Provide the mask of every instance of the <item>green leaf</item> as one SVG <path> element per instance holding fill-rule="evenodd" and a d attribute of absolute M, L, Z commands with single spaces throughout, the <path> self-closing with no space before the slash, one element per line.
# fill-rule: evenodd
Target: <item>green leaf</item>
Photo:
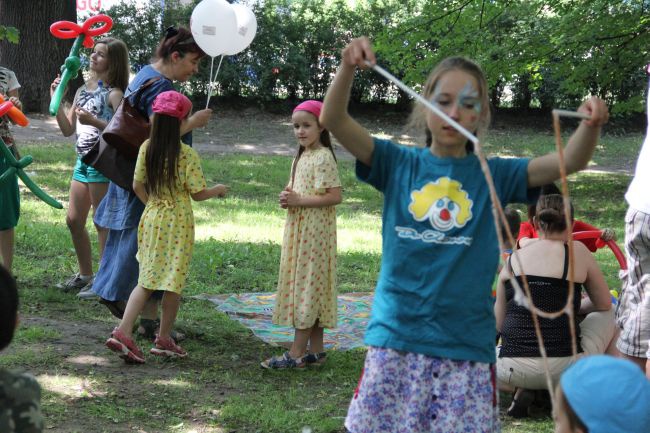
<path fill-rule="evenodd" d="M 0 40 L 6 40 L 11 43 L 18 44 L 19 40 L 19 31 L 17 28 L 0 25 Z"/>

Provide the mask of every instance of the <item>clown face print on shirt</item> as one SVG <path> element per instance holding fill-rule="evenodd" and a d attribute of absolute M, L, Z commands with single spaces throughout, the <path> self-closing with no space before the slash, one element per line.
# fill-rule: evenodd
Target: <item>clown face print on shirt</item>
<path fill-rule="evenodd" d="M 460 236 L 450 236 L 446 233 L 463 227 L 472 219 L 472 208 L 473 202 L 463 188 L 461 183 L 446 177 L 442 177 L 434 182 L 429 182 L 420 189 L 411 192 L 408 210 L 415 221 L 428 223 L 430 227 L 421 232 L 409 227 L 396 227 L 399 236 L 403 238 L 417 239 L 428 243 L 453 244 L 462 244 L 471 245 L 471 238 Z"/>

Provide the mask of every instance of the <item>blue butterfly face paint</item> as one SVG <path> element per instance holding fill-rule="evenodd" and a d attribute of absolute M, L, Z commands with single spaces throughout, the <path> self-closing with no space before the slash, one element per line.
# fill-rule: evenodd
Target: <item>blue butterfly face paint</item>
<path fill-rule="evenodd" d="M 479 115 L 481 111 L 481 104 L 479 94 L 470 81 L 469 80 L 454 99 L 454 96 L 443 92 L 440 82 L 437 83 L 431 101 L 442 109 L 450 109 L 455 106 L 459 110 L 473 110 Z"/>

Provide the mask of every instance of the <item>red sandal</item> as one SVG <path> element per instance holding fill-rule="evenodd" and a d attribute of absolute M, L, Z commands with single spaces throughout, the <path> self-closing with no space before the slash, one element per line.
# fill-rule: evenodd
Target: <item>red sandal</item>
<path fill-rule="evenodd" d="M 187 356 L 187 352 L 183 348 L 176 344 L 173 338 L 169 337 L 164 337 L 156 336 L 154 343 L 154 347 L 150 349 L 150 353 L 154 355 L 172 358 L 183 358 Z"/>
<path fill-rule="evenodd" d="M 138 347 L 135 342 L 116 327 L 109 338 L 105 343 L 108 348 L 113 351 L 120 354 L 119 356 L 127 363 L 134 363 L 141 364 L 145 363 L 143 352 Z"/>

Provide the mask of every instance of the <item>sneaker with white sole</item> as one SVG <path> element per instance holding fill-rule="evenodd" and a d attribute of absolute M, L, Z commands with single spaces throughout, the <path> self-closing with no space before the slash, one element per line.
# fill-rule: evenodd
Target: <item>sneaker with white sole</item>
<path fill-rule="evenodd" d="M 88 279 L 81 278 L 80 274 L 77 273 L 65 281 L 56 285 L 56 289 L 57 288 L 66 292 L 73 291 L 77 291 L 82 289 L 90 283 L 88 282 L 92 282 L 92 277 Z"/>
<path fill-rule="evenodd" d="M 93 284 L 93 280 L 95 279 L 91 279 L 77 294 L 76 296 L 81 299 L 92 299 L 99 298 L 99 296 L 92 290 Z"/>

